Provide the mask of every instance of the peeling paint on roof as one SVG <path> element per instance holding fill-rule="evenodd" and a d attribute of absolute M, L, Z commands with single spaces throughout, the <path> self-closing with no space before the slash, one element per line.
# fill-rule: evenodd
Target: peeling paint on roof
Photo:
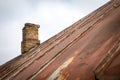
<path fill-rule="evenodd" d="M 58 77 L 62 70 L 65 68 L 72 62 L 72 60 L 74 59 L 74 57 L 72 57 L 62 64 L 55 72 L 52 73 L 52 75 L 47 80 L 63 80 L 63 77 L 62 76 Z M 58 77 L 58 78 L 57 78 Z"/>

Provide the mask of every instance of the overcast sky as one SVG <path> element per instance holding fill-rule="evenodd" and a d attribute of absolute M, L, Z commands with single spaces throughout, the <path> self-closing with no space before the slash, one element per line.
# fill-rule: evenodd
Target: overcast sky
<path fill-rule="evenodd" d="M 49 38 L 53 36 L 67 27 L 68 27 L 81 18 L 85 16 L 96 9 L 104 4 L 110 0 L 0 0 L 0 65 L 13 58 L 21 54 L 21 49 L 22 33 L 22 29 L 24 26 L 24 24 L 28 22 L 31 23 L 39 24 L 41 26 L 39 29 L 39 39 L 43 42 Z"/>

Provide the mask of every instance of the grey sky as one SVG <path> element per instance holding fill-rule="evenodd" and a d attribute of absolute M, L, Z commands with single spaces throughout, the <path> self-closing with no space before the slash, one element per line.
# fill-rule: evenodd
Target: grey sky
<path fill-rule="evenodd" d="M 46 40 L 72 24 L 89 13 L 93 11 L 104 4 L 110 0 L 0 0 L 0 64 L 2 64 L 11 59 L 21 54 L 21 50 L 22 32 L 22 28 L 23 28 L 25 23 L 28 22 L 38 24 L 40 24 L 39 34 L 39 38 L 41 41 L 42 42 Z"/>

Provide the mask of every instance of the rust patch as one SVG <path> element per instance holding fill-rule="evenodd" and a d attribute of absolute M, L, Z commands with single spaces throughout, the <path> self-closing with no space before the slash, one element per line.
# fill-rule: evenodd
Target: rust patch
<path fill-rule="evenodd" d="M 61 74 L 62 72 L 61 71 L 65 68 L 73 61 L 74 57 L 69 58 L 66 62 L 65 62 L 54 72 L 52 74 L 47 80 L 55 80 L 53 79 L 58 80 L 65 80 L 65 77 Z M 59 77 L 58 78 L 58 76 L 59 76 Z"/>
<path fill-rule="evenodd" d="M 80 77 L 77 77 L 76 80 L 80 80 Z"/>

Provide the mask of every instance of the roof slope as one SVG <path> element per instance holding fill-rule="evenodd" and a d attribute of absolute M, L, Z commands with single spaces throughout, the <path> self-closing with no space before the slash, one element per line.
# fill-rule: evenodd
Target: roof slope
<path fill-rule="evenodd" d="M 119 68 L 120 64 L 120 62 L 116 62 L 116 60 L 120 59 L 120 54 L 119 56 L 120 50 L 120 1 L 118 0 L 112 0 L 105 5 L 90 14 L 64 30 L 58 34 L 54 36 L 40 45 L 33 48 L 25 54 L 23 54 L 8 62 L 0 67 L 0 80 L 10 79 L 13 80 L 24 80 L 28 79 L 39 80 L 47 80 L 45 79 L 52 80 L 81 80 L 93 80 L 97 77 L 101 80 L 116 80 L 120 79 L 119 75 L 117 74 L 120 74 Z M 110 74 L 108 73 L 114 73 L 114 74 L 110 79 Z M 116 70 L 113 68 L 116 67 Z"/>

